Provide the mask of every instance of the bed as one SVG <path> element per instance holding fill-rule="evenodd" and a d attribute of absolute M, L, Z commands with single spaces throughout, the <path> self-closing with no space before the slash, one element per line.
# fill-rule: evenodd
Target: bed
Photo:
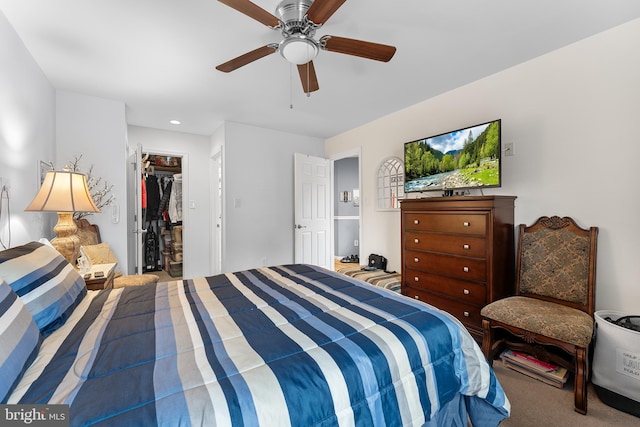
<path fill-rule="evenodd" d="M 430 306 L 401 295 L 319 267 L 299 264 L 268 267 L 195 279 L 88 292 L 77 272 L 50 247 L 34 242 L 0 252 L 0 345 L 0 401 L 11 404 L 68 404 L 71 425 L 131 426 L 356 426 L 468 426 L 496 426 L 509 415 L 510 403 L 475 341 L 455 318 Z"/>

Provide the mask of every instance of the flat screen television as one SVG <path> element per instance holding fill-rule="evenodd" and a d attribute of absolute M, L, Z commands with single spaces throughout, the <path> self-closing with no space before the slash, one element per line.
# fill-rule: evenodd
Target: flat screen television
<path fill-rule="evenodd" d="M 441 191 L 448 190 L 452 194 L 458 190 L 481 189 L 501 186 L 501 119 L 492 121 L 429 137 L 405 143 L 404 148 L 405 178 L 405 192 Z"/>

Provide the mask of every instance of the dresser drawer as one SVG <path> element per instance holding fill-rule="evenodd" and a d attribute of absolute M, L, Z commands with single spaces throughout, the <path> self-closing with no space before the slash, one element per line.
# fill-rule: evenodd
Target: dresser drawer
<path fill-rule="evenodd" d="M 432 213 L 428 212 L 422 213 L 406 212 L 404 218 L 404 226 L 406 231 L 422 231 L 465 234 L 476 235 L 485 235 L 487 230 L 487 215 L 475 213 Z"/>
<path fill-rule="evenodd" d="M 427 272 L 445 275 L 446 276 L 482 282 L 486 282 L 486 260 L 450 255 L 427 252 L 422 252 L 406 250 L 404 262 L 406 268 Z"/>
<path fill-rule="evenodd" d="M 432 305 L 453 315 L 464 324 L 472 325 L 477 327 L 481 325 L 481 314 L 480 316 L 481 307 L 472 306 L 427 292 L 410 287 L 405 287 L 405 295 Z"/>
<path fill-rule="evenodd" d="M 459 280 L 451 278 L 409 269 L 406 269 L 404 280 L 406 286 L 435 292 L 447 295 L 457 299 L 466 304 L 471 304 L 483 307 L 486 303 L 486 285 L 477 283 Z"/>
<path fill-rule="evenodd" d="M 454 235 L 447 235 L 419 232 L 405 232 L 405 249 L 417 249 L 445 253 L 481 258 L 486 258 L 486 239 L 481 237 Z"/>

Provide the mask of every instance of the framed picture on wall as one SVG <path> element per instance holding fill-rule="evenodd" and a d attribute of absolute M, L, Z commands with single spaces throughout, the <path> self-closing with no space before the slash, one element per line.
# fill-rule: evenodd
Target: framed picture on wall
<path fill-rule="evenodd" d="M 38 188 L 40 188 L 41 187 L 45 177 L 46 173 L 47 172 L 51 170 L 51 165 L 48 163 L 41 160 L 38 163 Z"/>

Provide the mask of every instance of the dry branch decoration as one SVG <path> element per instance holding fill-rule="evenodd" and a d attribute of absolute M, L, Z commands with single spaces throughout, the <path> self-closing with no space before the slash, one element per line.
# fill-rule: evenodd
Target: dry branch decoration
<path fill-rule="evenodd" d="M 109 185 L 106 180 L 103 181 L 101 177 L 95 177 L 93 174 L 93 165 L 91 165 L 87 173 L 85 174 L 89 191 L 96 206 L 101 210 L 105 207 L 110 206 L 115 200 L 115 196 L 111 192 L 113 188 L 113 185 Z M 64 169 L 69 171 L 83 173 L 80 168 L 79 163 L 82 158 L 82 155 L 75 157 L 73 161 L 68 163 Z M 74 212 L 74 219 L 78 220 L 92 214 L 89 212 Z"/>

